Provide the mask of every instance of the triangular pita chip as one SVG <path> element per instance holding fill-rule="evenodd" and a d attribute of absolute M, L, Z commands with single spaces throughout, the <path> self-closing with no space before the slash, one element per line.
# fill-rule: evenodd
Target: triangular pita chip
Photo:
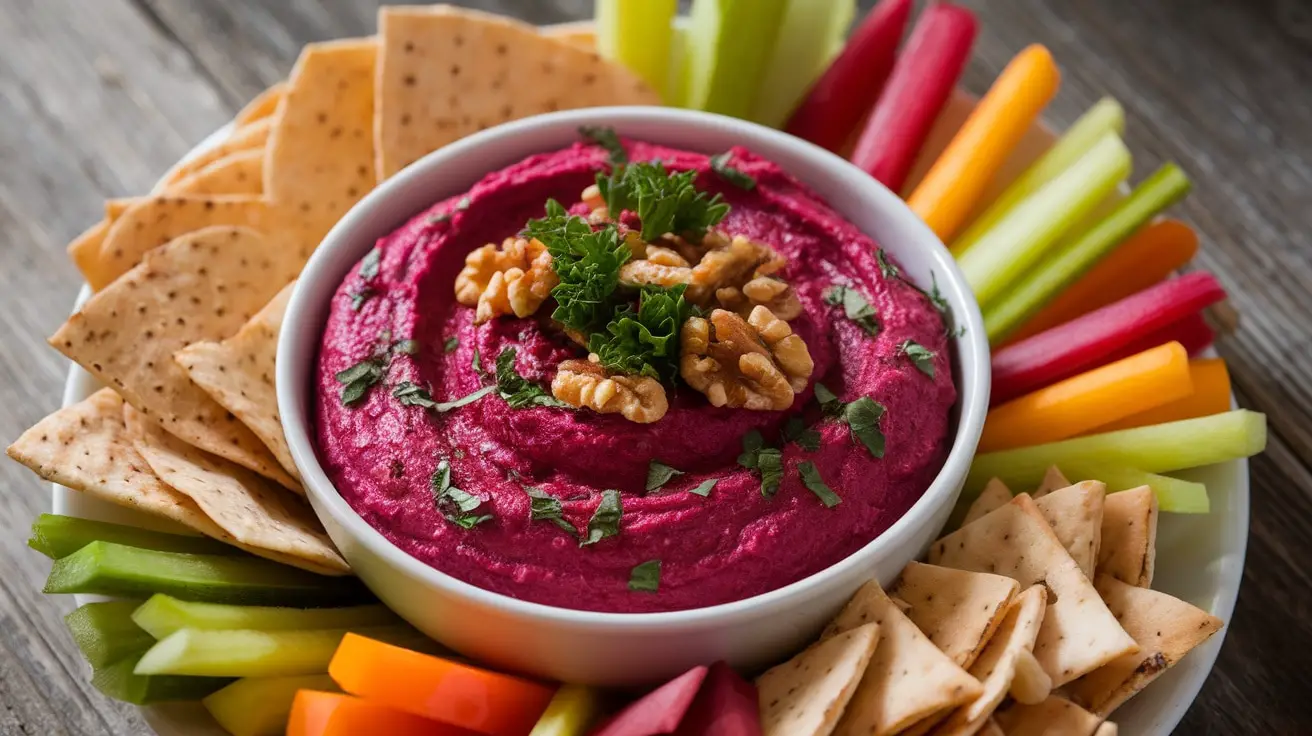
<path fill-rule="evenodd" d="M 1045 472 L 1041 482 L 1032 495 L 1032 498 L 1037 499 L 1042 497 L 1057 489 L 1066 487 L 1071 485 L 1071 481 L 1066 478 L 1058 468 L 1054 465 L 1049 467 Z"/>
<path fill-rule="evenodd" d="M 157 189 L 165 189 L 207 166 L 236 152 L 255 149 L 265 146 L 270 136 L 272 122 L 268 119 L 254 121 L 234 129 L 229 137 L 212 147 L 181 161 L 166 173 L 157 184 Z"/>
<path fill-rule="evenodd" d="M 239 127 L 273 115 L 285 94 L 287 83 L 283 82 L 278 82 L 265 89 L 242 108 L 233 119 L 234 126 Z"/>
<path fill-rule="evenodd" d="M 194 341 L 223 339 L 233 334 L 298 273 L 301 262 L 254 231 L 240 228 L 210 228 L 185 235 L 148 254 L 145 262 L 92 298 L 49 339 L 51 344 L 108 386 L 116 389 L 124 399 L 185 441 L 293 487 L 297 486 L 257 437 L 190 380 L 172 356 L 175 351 Z"/>
<path fill-rule="evenodd" d="M 549 37 L 589 51 L 596 50 L 596 32 L 592 23 L 587 22 L 579 23 L 566 23 L 545 27 L 540 30 L 542 34 Z"/>
<path fill-rule="evenodd" d="M 536 27 L 494 15 L 440 5 L 382 7 L 379 14 L 380 52 L 375 135 L 380 179 L 384 179 L 429 153 L 473 133 L 512 120 L 553 111 L 611 105 L 659 105 L 659 96 L 634 73 L 589 51 L 539 33 Z"/>
<path fill-rule="evenodd" d="M 295 282 L 289 284 L 234 335 L 222 342 L 206 341 L 194 343 L 175 353 L 174 358 L 184 369 L 191 380 L 254 432 L 269 449 L 288 473 L 299 480 L 300 476 L 292 460 L 279 415 L 274 381 L 277 341 L 284 313 Z"/>
<path fill-rule="evenodd" d="M 878 642 L 878 627 L 872 623 L 857 627 L 813 645 L 788 661 L 765 672 L 756 680 L 762 736 L 828 736 L 849 702 L 869 662 Z"/>
<path fill-rule="evenodd" d="M 944 654 L 893 604 L 875 580 L 862 586 L 821 636 L 834 636 L 871 621 L 879 625 L 879 642 L 869 665 L 834 732 L 837 736 L 879 736 L 896 733 L 940 710 L 966 702 L 980 694 L 980 684 Z"/>
<path fill-rule="evenodd" d="M 1094 736 L 1118 736 L 1118 726 L 1114 723 L 1109 721 L 1105 721 L 1094 731 Z"/>
<path fill-rule="evenodd" d="M 1102 537 L 1097 566 L 1097 574 L 1110 576 L 1128 584 L 1140 587 L 1150 587 L 1154 570 L 1158 507 L 1155 495 L 1148 485 L 1107 495 L 1101 533 Z"/>
<path fill-rule="evenodd" d="M 84 277 L 96 272 L 100 261 L 102 245 L 115 221 L 132 205 L 139 201 L 135 198 L 123 198 L 121 199 L 107 200 L 104 207 L 105 215 L 104 219 L 87 229 L 68 245 L 67 250 L 69 256 Z"/>
<path fill-rule="evenodd" d="M 137 450 L 160 479 L 173 488 L 189 496 L 219 526 L 247 549 L 262 556 L 265 550 L 275 553 L 274 559 L 324 574 L 346 574 L 350 568 L 339 555 L 308 504 L 258 475 L 186 444 L 143 417 L 129 405 L 124 405 L 124 416 L 127 429 Z"/>
<path fill-rule="evenodd" d="M 1067 685 L 1071 699 L 1101 716 L 1106 716 L 1217 631 L 1224 624 L 1221 620 L 1194 606 L 1164 593 L 1130 585 L 1107 576 L 1098 576 L 1097 589 L 1123 627 L 1140 645 L 1139 652 L 1123 656 Z"/>
<path fill-rule="evenodd" d="M 82 401 L 62 409 L 44 418 L 15 441 L 7 450 L 9 456 L 28 467 L 44 479 L 121 506 L 173 521 L 215 538 L 224 538 L 225 534 L 189 497 L 164 484 L 135 449 L 124 424 L 122 399 L 112 389 L 101 389 Z"/>
<path fill-rule="evenodd" d="M 213 194 L 258 196 L 262 193 L 265 152 L 262 147 L 245 151 L 239 151 L 214 162 L 169 186 L 167 194 L 196 196 Z"/>
<path fill-rule="evenodd" d="M 995 719 L 1006 736 L 1093 736 L 1098 730 L 1101 719 L 1070 701 L 1057 696 L 1050 696 L 1041 703 L 1032 705 L 1015 704 L 996 714 Z"/>
<path fill-rule="evenodd" d="M 1001 728 L 991 717 L 978 732 L 979 736 L 1007 736 Z"/>
<path fill-rule="evenodd" d="M 1043 582 L 1052 594 L 1035 647 L 1035 655 L 1057 687 L 1123 655 L 1138 651 L 1135 642 L 1119 625 L 1092 585 L 1058 540 L 1029 496 L 1021 493 L 1005 506 L 930 545 L 929 561 L 933 564 L 1005 575 L 1018 580 L 1024 587 Z"/>
<path fill-rule="evenodd" d="M 264 189 L 284 226 L 297 228 L 294 239 L 306 247 L 305 257 L 344 214 L 374 186 L 373 107 L 377 45 L 373 39 L 351 39 L 305 45 L 293 70 L 269 140 Z"/>
<path fill-rule="evenodd" d="M 969 508 L 961 524 L 965 525 L 997 509 L 1009 502 L 1012 498 L 1012 494 L 1008 487 L 998 478 L 991 478 Z"/>
<path fill-rule="evenodd" d="M 1034 502 L 1055 534 L 1086 576 L 1092 580 L 1099 553 L 1104 502 L 1106 491 L 1104 483 L 1094 481 L 1082 482 L 1055 490 Z"/>
<path fill-rule="evenodd" d="M 910 605 L 904 612 L 910 619 L 937 647 L 960 667 L 969 668 L 1000 624 L 1010 601 L 1021 588 L 1015 580 L 1003 576 L 960 570 L 915 562 L 910 562 L 890 592 Z"/>

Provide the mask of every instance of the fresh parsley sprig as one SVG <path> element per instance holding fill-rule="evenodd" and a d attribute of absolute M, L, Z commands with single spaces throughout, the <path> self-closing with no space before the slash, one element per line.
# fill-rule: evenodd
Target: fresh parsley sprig
<path fill-rule="evenodd" d="M 496 361 L 496 386 L 501 397 L 513 408 L 522 408 L 537 406 L 574 409 L 574 407 L 557 399 L 542 387 L 526 379 L 519 374 L 515 366 L 515 350 L 509 347 L 502 350 Z"/>
<path fill-rule="evenodd" d="M 644 240 L 651 241 L 666 233 L 689 234 L 696 238 L 703 236 L 707 230 L 719 223 L 728 213 L 730 209 L 719 194 L 711 195 L 698 190 L 695 185 L 696 170 L 673 173 L 666 170 L 663 163 L 658 161 L 634 163 L 617 167 L 610 173 L 597 173 L 596 182 L 610 212 L 616 217 L 623 209 L 636 213 L 641 221 L 641 235 Z"/>
<path fill-rule="evenodd" d="M 613 128 L 598 126 L 581 126 L 578 130 L 580 135 L 586 140 L 605 149 L 608 153 L 610 163 L 614 166 L 622 165 L 628 163 L 628 156 L 620 138 Z"/>
<path fill-rule="evenodd" d="M 528 221 L 524 234 L 542 242 L 551 254 L 553 268 L 561 281 L 550 293 L 558 304 L 551 317 L 569 328 L 589 333 L 603 326 L 611 316 L 613 296 L 619 285 L 619 271 L 632 255 L 630 248 L 620 239 L 615 225 L 607 225 L 595 231 L 584 218 L 570 215 L 558 201 L 548 200 L 545 218 Z"/>
<path fill-rule="evenodd" d="M 685 285 L 681 284 L 669 289 L 650 285 L 642 290 L 637 311 L 626 305 L 615 312 L 603 331 L 594 333 L 589 338 L 588 349 L 599 357 L 601 365 L 613 372 L 649 376 L 658 380 L 673 381 L 679 370 L 680 329 L 684 322 L 695 313 L 696 307 L 684 299 Z"/>

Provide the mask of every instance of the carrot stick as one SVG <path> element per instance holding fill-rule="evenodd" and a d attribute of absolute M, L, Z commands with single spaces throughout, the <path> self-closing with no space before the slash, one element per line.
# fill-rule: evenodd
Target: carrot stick
<path fill-rule="evenodd" d="M 471 731 L 437 722 L 379 704 L 342 694 L 301 689 L 294 698 L 286 732 L 288 736 L 356 736 L 360 734 L 386 734 L 390 736 L 475 736 Z"/>
<path fill-rule="evenodd" d="M 1192 392 L 1188 357 L 1184 347 L 1177 343 L 1170 343 L 1070 378 L 1004 404 L 989 412 L 979 446 L 980 453 L 1030 446 L 1074 437 L 1105 424 L 1184 398 Z"/>
<path fill-rule="evenodd" d="M 552 698 L 554 689 L 534 682 L 492 672 L 397 647 L 353 634 L 347 634 L 329 665 L 329 674 L 347 692 L 399 710 L 493 736 L 522 736 L 530 731 Z"/>
<path fill-rule="evenodd" d="M 1189 225 L 1174 219 L 1164 219 L 1144 226 L 1018 329 L 1004 344 L 1014 343 L 1141 291 L 1161 281 L 1192 259 L 1198 248 L 1198 236 Z"/>
<path fill-rule="evenodd" d="M 1146 410 L 1095 429 L 1095 433 L 1160 424 L 1222 413 L 1231 410 L 1231 384 L 1224 360 L 1217 358 L 1190 360 L 1189 371 L 1193 390 L 1190 395 L 1155 408 Z"/>
<path fill-rule="evenodd" d="M 1025 49 L 1009 63 L 908 200 L 909 206 L 947 243 L 964 224 L 989 182 L 1056 92 L 1060 75 L 1049 51 L 1036 43 Z"/>

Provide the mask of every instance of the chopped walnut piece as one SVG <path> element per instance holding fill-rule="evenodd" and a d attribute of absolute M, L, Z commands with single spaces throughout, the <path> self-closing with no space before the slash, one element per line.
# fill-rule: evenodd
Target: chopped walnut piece
<path fill-rule="evenodd" d="M 663 417 L 668 409 L 668 402 L 664 388 L 658 380 L 647 376 L 609 375 L 601 365 L 593 360 L 575 360 L 562 362 L 552 383 L 552 392 L 554 397 L 573 406 L 589 408 L 600 413 L 618 413 L 634 423 L 652 423 Z"/>
<path fill-rule="evenodd" d="M 626 285 L 635 286 L 656 285 L 668 288 L 681 284 L 691 284 L 693 276 L 693 269 L 687 266 L 679 266 L 665 265 L 646 259 L 628 261 L 620 268 L 620 281 Z"/>
<path fill-rule="evenodd" d="M 796 392 L 803 390 L 814 366 L 805 343 L 793 334 L 786 322 L 777 318 L 766 307 L 758 306 L 753 310 L 749 321 L 734 313 L 723 309 L 715 309 L 708 318 L 694 317 L 685 322 L 681 332 L 681 375 L 690 386 L 706 395 L 713 405 L 754 410 L 783 410 L 791 406 Z"/>
<path fill-rule="evenodd" d="M 465 266 L 455 279 L 455 292 L 458 303 L 476 307 L 475 323 L 481 323 L 502 315 L 513 314 L 518 317 L 525 317 L 534 313 L 548 297 L 559 280 L 552 266 L 552 258 L 545 245 L 536 239 L 507 238 L 499 249 L 490 244 L 478 248 L 466 257 Z"/>
<path fill-rule="evenodd" d="M 591 210 L 588 219 L 589 223 L 595 225 L 606 223 L 611 220 L 610 212 L 598 186 L 594 184 L 584 188 L 580 199 Z"/>

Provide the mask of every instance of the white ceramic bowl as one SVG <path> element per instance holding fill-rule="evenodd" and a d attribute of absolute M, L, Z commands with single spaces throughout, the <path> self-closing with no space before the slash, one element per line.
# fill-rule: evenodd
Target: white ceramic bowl
<path fill-rule="evenodd" d="M 526 119 L 484 131 L 430 154 L 371 192 L 333 228 L 309 262 L 291 298 L 278 348 L 276 380 L 285 432 L 312 503 L 335 543 L 365 583 L 392 609 L 443 644 L 489 665 L 564 681 L 612 685 L 645 684 L 675 675 L 694 665 L 720 659 L 748 669 L 776 661 L 812 638 L 858 586 L 874 575 L 887 584 L 936 537 L 957 498 L 983 426 L 990 382 L 989 354 L 979 309 L 947 249 L 898 197 L 845 160 L 799 139 L 747 122 L 699 112 L 674 109 L 619 107 L 563 112 Z M 609 125 L 625 136 L 712 154 L 741 144 L 771 159 L 816 190 L 828 203 L 892 253 L 912 280 L 928 286 L 932 272 L 964 333 L 953 346 L 959 398 L 955 437 L 944 467 L 919 501 L 885 533 L 840 563 L 788 586 L 746 600 L 693 610 L 642 614 L 597 613 L 545 606 L 486 591 L 444 574 L 395 547 L 355 513 L 324 474 L 312 443 L 312 395 L 318 348 L 331 297 L 350 268 L 382 237 L 434 202 L 466 190 L 484 175 L 535 153 L 557 149 L 575 142 L 581 125 Z"/>

